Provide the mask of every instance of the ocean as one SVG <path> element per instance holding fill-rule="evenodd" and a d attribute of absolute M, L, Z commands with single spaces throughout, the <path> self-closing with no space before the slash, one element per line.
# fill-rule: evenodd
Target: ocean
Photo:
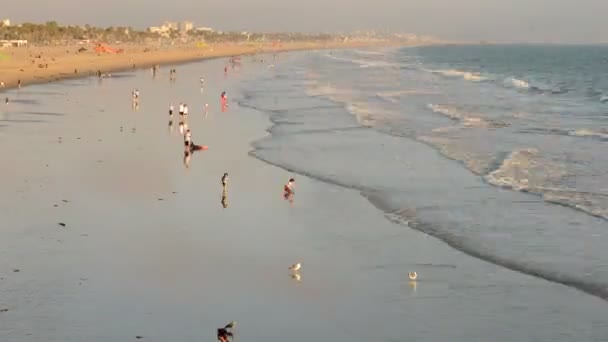
<path fill-rule="evenodd" d="M 253 156 L 270 163 L 326 182 L 357 190 L 392 221 L 436 237 L 459 251 L 512 270 L 574 288 L 603 299 L 608 299 L 608 164 L 608 46 L 501 45 L 497 46 L 436 46 L 378 50 L 324 51 L 301 54 L 278 66 L 265 76 L 251 79 L 244 85 L 241 105 L 267 112 L 273 123 L 268 136 L 254 144 Z"/>

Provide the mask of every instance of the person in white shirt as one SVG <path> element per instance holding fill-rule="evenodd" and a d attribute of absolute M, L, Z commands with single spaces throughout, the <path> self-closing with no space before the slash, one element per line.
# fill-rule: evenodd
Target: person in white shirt
<path fill-rule="evenodd" d="M 180 103 L 179 108 L 179 112 L 180 116 L 183 116 L 184 112 L 184 104 L 182 103 Z"/>
<path fill-rule="evenodd" d="M 169 116 L 172 117 L 173 117 L 174 106 L 171 104 L 169 107 Z"/>
<path fill-rule="evenodd" d="M 189 111 L 188 106 L 186 105 L 184 105 L 183 111 L 183 115 L 186 116 L 188 115 Z"/>

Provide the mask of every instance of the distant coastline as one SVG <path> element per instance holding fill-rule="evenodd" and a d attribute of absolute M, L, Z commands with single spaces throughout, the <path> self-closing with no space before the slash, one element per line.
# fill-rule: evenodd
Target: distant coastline
<path fill-rule="evenodd" d="M 171 30 L 167 32 L 158 32 L 153 30 L 139 31 L 126 27 L 95 28 L 88 25 L 82 26 L 62 26 L 52 21 L 42 24 L 25 23 L 9 26 L 0 23 L 0 80 L 3 89 L 32 84 L 50 82 L 68 78 L 84 77 L 132 69 L 189 62 L 203 59 L 262 53 L 271 53 L 301 50 L 354 48 L 380 46 L 409 46 L 436 43 L 444 43 L 429 37 L 422 37 L 406 34 L 378 34 L 374 32 L 358 32 L 346 35 L 342 34 L 262 33 L 238 32 L 218 32 L 211 30 Z"/>

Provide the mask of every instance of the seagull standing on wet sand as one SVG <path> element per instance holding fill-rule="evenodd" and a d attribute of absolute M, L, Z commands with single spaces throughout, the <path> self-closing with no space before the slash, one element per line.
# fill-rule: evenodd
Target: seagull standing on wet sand
<path fill-rule="evenodd" d="M 414 270 L 414 272 L 409 272 L 408 275 L 409 279 L 412 280 L 416 280 L 417 278 L 417 274 Z"/>
<path fill-rule="evenodd" d="M 298 263 L 291 265 L 288 269 L 292 271 L 296 272 L 300 270 L 302 266 L 301 263 Z"/>

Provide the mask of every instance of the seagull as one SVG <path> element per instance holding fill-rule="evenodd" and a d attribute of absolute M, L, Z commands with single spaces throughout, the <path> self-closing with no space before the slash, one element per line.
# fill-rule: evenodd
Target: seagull
<path fill-rule="evenodd" d="M 409 272 L 408 275 L 409 279 L 412 280 L 416 280 L 417 278 L 417 273 L 415 272 Z"/>
<path fill-rule="evenodd" d="M 287 269 L 294 271 L 299 271 L 301 268 L 301 264 L 299 263 L 297 263 L 292 265 Z"/>

